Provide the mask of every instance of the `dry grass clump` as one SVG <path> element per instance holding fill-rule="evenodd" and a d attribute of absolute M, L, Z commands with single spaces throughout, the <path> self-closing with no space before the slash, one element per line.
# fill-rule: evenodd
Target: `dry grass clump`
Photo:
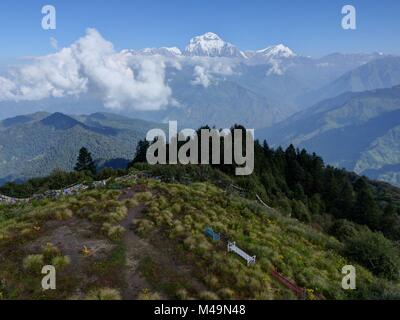
<path fill-rule="evenodd" d="M 155 224 L 151 221 L 147 219 L 136 219 L 132 221 L 132 225 L 134 225 L 135 229 L 139 235 L 144 237 L 147 236 L 154 230 Z"/>
<path fill-rule="evenodd" d="M 33 222 L 24 221 L 20 221 L 15 223 L 8 226 L 9 237 L 13 234 L 13 235 L 20 239 L 26 240 L 34 238 L 34 237 L 40 229 L 39 230 L 37 224 Z"/>
<path fill-rule="evenodd" d="M 156 292 L 152 292 L 148 289 L 144 289 L 138 294 L 137 299 L 140 300 L 161 300 L 161 299 L 160 295 Z"/>
<path fill-rule="evenodd" d="M 70 265 L 71 261 L 69 256 L 57 256 L 53 258 L 51 262 L 51 265 L 53 265 L 57 271 L 60 271 L 64 269 Z"/>
<path fill-rule="evenodd" d="M 107 218 L 108 222 L 115 223 L 122 221 L 126 216 L 128 211 L 126 207 L 123 207 L 122 206 L 115 208 L 114 211 L 109 214 Z"/>
<path fill-rule="evenodd" d="M 119 291 L 120 290 L 109 288 L 102 288 L 100 289 L 96 289 L 91 291 L 86 295 L 85 300 L 104 300 L 108 301 L 115 300 L 121 300 L 121 295 Z"/>
<path fill-rule="evenodd" d="M 126 199 L 124 203 L 127 208 L 129 209 L 136 208 L 139 204 L 139 202 L 135 199 Z"/>
<path fill-rule="evenodd" d="M 226 300 L 230 300 L 235 298 L 235 291 L 229 288 L 223 288 L 218 291 L 218 294 L 222 299 Z"/>
<path fill-rule="evenodd" d="M 204 280 L 208 287 L 212 288 L 212 289 L 216 290 L 218 289 L 220 284 L 219 283 L 219 279 L 215 276 L 211 274 L 210 274 L 206 276 Z"/>
<path fill-rule="evenodd" d="M 105 223 L 103 222 L 116 223 L 122 221 L 126 216 L 128 211 L 124 203 L 112 199 L 110 200 L 106 200 L 102 202 L 95 202 L 92 200 L 83 203 L 76 212 L 77 216 L 81 218 L 87 218 L 91 221 L 97 223 Z"/>
<path fill-rule="evenodd" d="M 59 208 L 55 210 L 54 215 L 55 219 L 60 220 L 67 220 L 73 217 L 73 211 L 67 208 Z"/>
<path fill-rule="evenodd" d="M 217 294 L 213 292 L 209 291 L 202 291 L 199 295 L 199 299 L 202 300 L 219 300 L 219 298 Z"/>
<path fill-rule="evenodd" d="M 113 225 L 109 223 L 104 223 L 102 227 L 102 230 L 111 240 L 116 241 L 120 240 L 123 236 L 125 232 L 125 228 L 121 226 L 117 225 Z"/>
<path fill-rule="evenodd" d="M 4 230 L 0 230 L 0 244 L 9 240 L 10 238 L 10 236 L 8 232 Z"/>
<path fill-rule="evenodd" d="M 27 271 L 31 273 L 37 273 L 41 272 L 42 269 L 45 264 L 44 263 L 44 256 L 41 254 L 38 254 L 34 255 L 29 255 L 23 259 L 23 268 Z"/>
<path fill-rule="evenodd" d="M 169 236 L 171 239 L 180 238 L 184 237 L 185 233 L 185 227 L 181 222 L 180 220 L 175 220 L 173 223 L 173 227 L 169 234 Z"/>
<path fill-rule="evenodd" d="M 146 192 L 141 192 L 136 194 L 134 199 L 140 203 L 145 203 L 151 200 L 153 197 L 152 193 L 148 191 L 144 191 Z"/>
<path fill-rule="evenodd" d="M 174 203 L 170 209 L 172 213 L 177 214 L 181 213 L 182 208 L 180 204 L 178 203 Z"/>
<path fill-rule="evenodd" d="M 180 300 L 187 300 L 189 299 L 189 295 L 186 289 L 182 288 L 183 289 L 178 289 L 175 294 L 177 299 Z"/>
<path fill-rule="evenodd" d="M 39 273 L 46 264 L 53 265 L 56 269 L 58 271 L 65 269 L 71 262 L 69 256 L 63 256 L 60 250 L 55 246 L 51 243 L 47 243 L 42 249 L 41 254 L 32 254 L 25 257 L 23 261 L 23 268 L 31 273 Z"/>
<path fill-rule="evenodd" d="M 42 253 L 46 261 L 52 260 L 54 258 L 61 255 L 61 253 L 60 249 L 55 246 L 51 243 L 47 243 L 42 249 Z"/>

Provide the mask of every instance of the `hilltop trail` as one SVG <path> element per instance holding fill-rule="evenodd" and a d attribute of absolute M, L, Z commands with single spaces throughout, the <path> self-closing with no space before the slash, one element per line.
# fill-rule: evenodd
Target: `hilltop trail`
<path fill-rule="evenodd" d="M 206 289 L 204 285 L 194 278 L 192 269 L 187 265 L 185 265 L 175 259 L 173 248 L 168 246 L 168 244 L 157 236 L 154 245 L 145 239 L 141 238 L 132 227 L 132 220 L 139 219 L 143 217 L 144 204 L 139 204 L 137 207 L 129 209 L 126 218 L 119 224 L 127 230 L 124 235 L 123 242 L 126 248 L 126 267 L 125 272 L 126 286 L 122 293 L 124 300 L 135 300 L 142 291 L 154 287 L 141 274 L 139 267 L 141 261 L 145 258 L 150 258 L 156 268 L 163 271 L 156 276 L 160 277 L 156 286 L 162 285 L 162 283 L 168 283 L 181 282 L 186 283 L 193 291 L 200 292 Z M 119 198 L 120 202 L 134 197 L 135 191 L 131 188 L 126 188 Z M 161 292 L 157 291 L 162 299 L 176 298 L 174 297 L 169 297 Z"/>
<path fill-rule="evenodd" d="M 126 218 L 121 222 L 121 226 L 126 229 L 123 240 L 126 250 L 126 267 L 125 274 L 126 286 L 123 292 L 123 299 L 130 300 L 137 299 L 138 294 L 143 290 L 150 287 L 147 282 L 140 274 L 138 268 L 141 255 L 152 250 L 151 246 L 140 238 L 131 228 L 132 219 L 137 219 L 141 217 L 144 206 L 142 204 L 137 207 L 129 209 Z M 135 194 L 132 189 L 127 188 L 120 197 L 118 201 L 123 201 L 132 198 Z"/>

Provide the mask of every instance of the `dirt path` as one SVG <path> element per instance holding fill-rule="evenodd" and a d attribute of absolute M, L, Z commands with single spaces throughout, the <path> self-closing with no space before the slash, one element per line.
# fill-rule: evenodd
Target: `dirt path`
<path fill-rule="evenodd" d="M 138 269 L 140 261 L 146 257 L 150 257 L 155 264 L 164 270 L 168 270 L 166 277 L 163 281 L 173 283 L 178 277 L 180 281 L 188 282 L 195 291 L 201 291 L 205 290 L 204 285 L 195 279 L 192 275 L 191 268 L 178 262 L 174 257 L 173 248 L 163 244 L 162 250 L 152 244 L 148 240 L 140 238 L 132 227 L 132 220 L 139 219 L 143 216 L 144 204 L 138 206 L 128 210 L 127 217 L 120 223 L 126 230 L 123 240 L 126 250 L 126 269 L 125 271 L 126 287 L 123 292 L 123 298 L 128 300 L 137 299 L 139 293 L 144 289 L 151 289 L 151 285 L 146 280 L 140 273 Z M 136 194 L 133 190 L 128 187 L 119 198 L 120 202 L 131 198 Z M 161 299 L 175 298 L 163 295 L 160 291 Z"/>
<path fill-rule="evenodd" d="M 141 217 L 144 206 L 142 204 L 137 207 L 129 209 L 127 216 L 120 224 L 126 229 L 123 240 L 126 247 L 126 265 L 125 276 L 126 286 L 123 293 L 123 299 L 130 300 L 137 299 L 138 294 L 144 289 L 150 288 L 145 279 L 140 274 L 138 268 L 141 256 L 143 252 L 146 252 L 152 249 L 149 244 L 141 239 L 131 228 L 132 221 Z M 135 194 L 132 189 L 126 189 L 118 200 L 123 201 L 132 198 Z"/>

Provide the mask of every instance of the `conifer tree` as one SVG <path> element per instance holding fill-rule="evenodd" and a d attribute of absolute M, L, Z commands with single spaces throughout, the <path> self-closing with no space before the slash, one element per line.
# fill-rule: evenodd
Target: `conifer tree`
<path fill-rule="evenodd" d="M 74 170 L 79 172 L 84 171 L 89 171 L 93 176 L 96 172 L 96 166 L 93 160 L 90 152 L 84 147 L 82 147 L 79 152 L 79 156 L 78 156 L 76 164 L 74 168 Z"/>

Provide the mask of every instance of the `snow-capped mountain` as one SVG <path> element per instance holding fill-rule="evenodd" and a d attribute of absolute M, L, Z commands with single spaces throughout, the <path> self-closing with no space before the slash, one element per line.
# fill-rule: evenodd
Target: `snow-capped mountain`
<path fill-rule="evenodd" d="M 245 54 L 243 53 L 236 47 L 230 43 L 223 41 L 219 36 L 211 32 L 206 33 L 206 34 L 192 38 L 189 43 L 185 50 L 185 54 L 189 56 L 197 56 L 220 57 L 225 57 L 246 58 Z"/>
<path fill-rule="evenodd" d="M 122 52 L 126 53 L 130 53 L 136 55 L 149 55 L 147 56 L 156 55 L 160 55 L 170 57 L 182 56 L 182 51 L 177 47 L 161 47 L 159 48 L 146 48 L 139 50 L 125 50 Z"/>
<path fill-rule="evenodd" d="M 258 55 L 262 56 L 266 58 L 289 58 L 297 56 L 291 49 L 286 46 L 282 44 L 279 44 L 274 46 L 270 46 L 264 49 L 256 51 L 256 55 Z"/>
<path fill-rule="evenodd" d="M 256 65 L 259 64 L 266 64 L 270 66 L 269 70 L 267 72 L 268 75 L 282 75 L 285 73 L 285 69 L 299 56 L 295 53 L 288 47 L 282 44 L 271 46 L 260 50 L 252 51 L 246 51 L 245 53 L 248 59 L 248 63 Z"/>

